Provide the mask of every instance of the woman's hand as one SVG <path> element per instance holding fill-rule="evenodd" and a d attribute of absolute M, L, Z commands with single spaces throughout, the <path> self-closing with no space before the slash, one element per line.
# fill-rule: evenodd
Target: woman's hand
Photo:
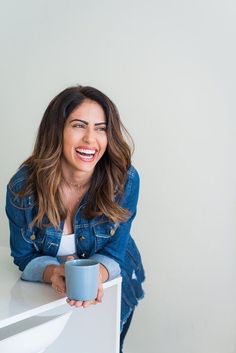
<path fill-rule="evenodd" d="M 48 266 L 47 266 L 44 272 L 43 278 L 44 282 L 49 283 L 51 283 L 51 285 L 55 290 L 57 293 L 62 294 L 66 294 L 65 278 L 65 274 L 64 265 L 50 265 Z"/>
<path fill-rule="evenodd" d="M 99 280 L 98 291 L 96 299 L 91 301 L 78 301 L 67 299 L 67 302 L 70 306 L 81 307 L 85 308 L 91 306 L 91 305 L 95 305 L 102 302 L 103 294 L 104 296 L 103 283 L 108 279 L 109 275 L 108 272 L 104 266 L 100 264 L 100 271 Z"/>
<path fill-rule="evenodd" d="M 65 272 L 64 265 L 60 265 L 58 266 L 54 265 L 50 265 L 45 269 L 43 278 L 46 283 L 50 283 L 57 293 L 66 295 L 65 276 Z M 87 308 L 88 307 L 102 302 L 103 294 L 104 296 L 103 284 L 101 283 L 105 282 L 108 278 L 108 272 L 104 266 L 100 264 L 100 272 L 98 289 L 97 296 L 95 300 L 87 301 L 81 301 L 71 300 L 67 297 L 67 303 L 71 306 Z M 73 256 L 69 256 L 66 260 L 73 260 L 74 258 Z"/>
<path fill-rule="evenodd" d="M 51 285 L 55 290 L 57 293 L 62 294 L 66 294 L 65 277 L 65 273 L 64 264 L 62 265 L 48 265 L 45 270 L 43 276 L 43 278 L 44 282 L 49 283 L 51 283 Z M 73 260 L 74 258 L 74 256 L 68 256 L 66 260 Z"/>

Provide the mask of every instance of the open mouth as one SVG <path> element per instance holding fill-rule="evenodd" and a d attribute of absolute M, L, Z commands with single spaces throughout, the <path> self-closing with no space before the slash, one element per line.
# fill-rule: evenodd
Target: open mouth
<path fill-rule="evenodd" d="M 96 150 L 94 149 L 86 149 L 78 148 L 77 147 L 76 152 L 80 157 L 83 160 L 90 161 L 94 159 L 96 152 Z"/>

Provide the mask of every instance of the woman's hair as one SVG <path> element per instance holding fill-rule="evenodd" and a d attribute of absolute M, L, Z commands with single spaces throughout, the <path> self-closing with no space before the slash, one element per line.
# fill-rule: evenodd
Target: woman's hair
<path fill-rule="evenodd" d="M 131 148 L 124 138 L 123 133 L 128 137 L 133 148 L 133 141 L 121 122 L 117 108 L 111 100 L 104 94 L 95 88 L 87 86 L 76 86 L 65 89 L 51 101 L 46 110 L 41 121 L 32 155 L 21 166 L 27 165 L 28 176 L 26 183 L 19 196 L 34 195 L 37 212 L 32 224 L 40 227 L 44 224 L 43 220 L 46 215 L 49 224 L 59 228 L 60 221 L 66 218 L 67 211 L 62 201 L 60 194 L 60 186 L 62 181 L 61 162 L 63 147 L 63 135 L 65 123 L 69 115 L 87 99 L 97 102 L 102 107 L 106 117 L 107 127 L 107 139 L 108 143 L 105 153 L 96 165 L 90 184 L 88 201 L 85 206 L 84 211 L 84 216 L 89 219 L 98 216 L 104 215 L 114 222 L 121 222 L 127 219 L 129 212 L 120 206 L 118 202 L 122 196 L 127 176 L 127 171 L 131 164 Z"/>

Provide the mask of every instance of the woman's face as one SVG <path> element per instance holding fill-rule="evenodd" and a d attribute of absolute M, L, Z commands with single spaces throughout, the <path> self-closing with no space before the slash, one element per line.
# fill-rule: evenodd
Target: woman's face
<path fill-rule="evenodd" d="M 82 172 L 88 174 L 88 176 L 92 174 L 97 163 L 101 158 L 106 150 L 107 144 L 106 119 L 103 109 L 97 102 L 87 99 L 69 115 L 65 124 L 63 136 L 63 153 L 62 162 L 63 168 L 66 168 L 67 172 L 74 174 L 75 173 Z"/>

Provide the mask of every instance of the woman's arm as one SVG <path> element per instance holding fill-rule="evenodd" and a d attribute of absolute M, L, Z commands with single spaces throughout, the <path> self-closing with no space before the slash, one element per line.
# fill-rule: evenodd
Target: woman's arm
<path fill-rule="evenodd" d="M 43 281 L 43 275 L 45 268 L 49 265 L 59 265 L 59 263 L 55 257 L 49 256 L 43 256 L 36 248 L 33 244 L 31 237 L 33 235 L 33 231 L 29 228 L 29 223 L 26 216 L 25 211 L 24 205 L 20 202 L 19 198 L 16 198 L 8 185 L 7 189 L 6 204 L 6 213 L 9 221 L 10 237 L 10 241 L 11 255 L 14 259 L 14 263 L 18 266 L 21 271 L 23 271 L 21 277 L 23 280 L 34 281 Z"/>

